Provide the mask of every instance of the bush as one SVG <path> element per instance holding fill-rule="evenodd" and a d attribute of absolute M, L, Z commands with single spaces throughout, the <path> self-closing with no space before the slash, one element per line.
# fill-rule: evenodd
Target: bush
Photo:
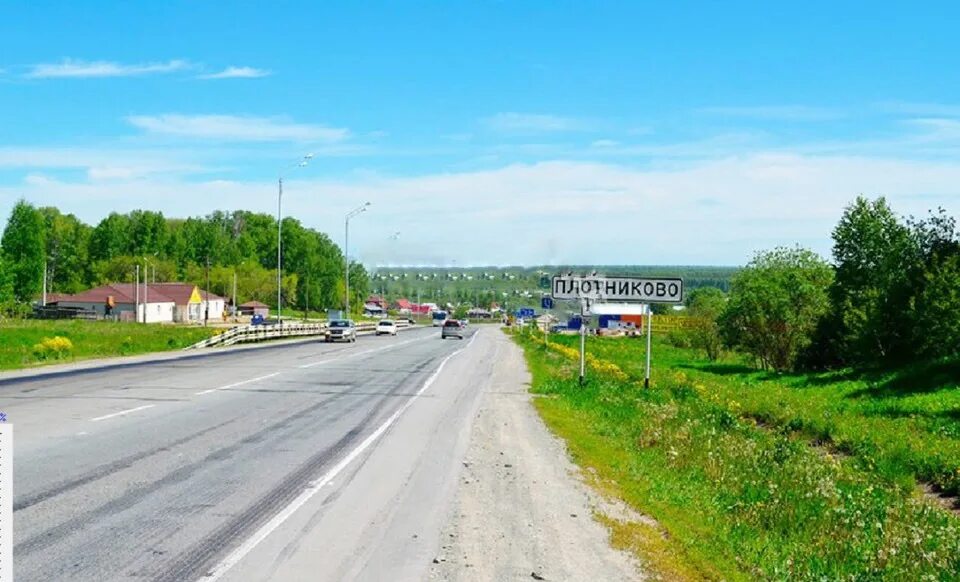
<path fill-rule="evenodd" d="M 73 350 L 73 344 L 68 338 L 60 336 L 56 336 L 52 338 L 43 338 L 41 342 L 33 346 L 33 353 L 37 360 L 41 360 L 62 359 L 70 356 Z"/>
<path fill-rule="evenodd" d="M 691 335 L 686 329 L 675 329 L 668 332 L 666 338 L 669 344 L 678 348 L 689 348 L 693 347 Z"/>
<path fill-rule="evenodd" d="M 758 253 L 748 266 L 734 277 L 730 296 L 720 322 L 720 327 L 728 344 L 739 347 L 759 360 L 763 368 L 781 372 L 794 368 L 800 355 L 810 346 L 817 324 L 830 308 L 828 289 L 833 279 L 833 270 L 824 260 L 811 251 L 799 248 L 778 248 L 771 251 Z"/>

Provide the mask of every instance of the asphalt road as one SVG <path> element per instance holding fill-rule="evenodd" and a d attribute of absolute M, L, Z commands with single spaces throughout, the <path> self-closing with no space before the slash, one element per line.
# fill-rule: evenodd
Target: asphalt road
<path fill-rule="evenodd" d="M 451 501 L 480 392 L 494 365 L 494 329 L 471 330 L 466 340 L 440 340 L 438 328 L 403 331 L 396 337 L 361 337 L 356 344 L 307 343 L 219 353 L 210 357 L 151 361 L 109 368 L 0 379 L 0 407 L 15 426 L 14 484 L 15 570 L 17 581 L 84 580 L 411 580 L 424 578 L 439 545 L 438 536 Z"/>

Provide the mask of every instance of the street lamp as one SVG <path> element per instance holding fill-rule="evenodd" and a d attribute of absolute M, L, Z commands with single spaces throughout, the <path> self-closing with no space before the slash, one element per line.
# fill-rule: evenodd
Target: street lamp
<path fill-rule="evenodd" d="M 361 206 L 349 212 L 345 217 L 345 243 L 344 247 L 345 269 L 345 297 L 346 317 L 350 317 L 349 284 L 349 223 L 350 219 L 366 211 L 371 202 L 366 202 Z"/>
<path fill-rule="evenodd" d="M 292 168 L 305 167 L 314 156 L 312 153 L 308 153 L 297 162 L 284 167 L 281 171 L 278 177 L 278 208 L 277 219 L 278 223 L 277 254 L 277 323 L 282 325 L 281 310 L 281 286 L 282 264 L 281 244 L 282 236 L 282 217 L 281 210 L 283 187 L 283 171 Z"/>

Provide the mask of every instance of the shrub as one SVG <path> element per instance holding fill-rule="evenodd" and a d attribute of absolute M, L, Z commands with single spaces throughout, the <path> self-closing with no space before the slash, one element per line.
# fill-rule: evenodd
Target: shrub
<path fill-rule="evenodd" d="M 33 345 L 33 354 L 38 360 L 61 359 L 68 357 L 73 350 L 73 344 L 68 338 L 60 336 L 56 336 L 52 338 L 43 338 L 40 343 Z"/>

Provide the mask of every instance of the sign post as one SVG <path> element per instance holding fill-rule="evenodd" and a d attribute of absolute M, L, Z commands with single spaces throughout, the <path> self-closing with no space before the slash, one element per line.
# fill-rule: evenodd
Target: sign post
<path fill-rule="evenodd" d="M 646 321 L 647 333 L 646 358 L 646 366 L 644 386 L 645 389 L 649 389 L 650 380 L 651 360 L 652 334 L 652 321 L 653 315 L 651 307 L 648 303 L 646 307 L 647 315 Z"/>
<path fill-rule="evenodd" d="M 580 348 L 580 386 L 585 382 L 585 353 L 586 333 L 585 316 L 589 309 L 589 302 L 595 302 L 602 305 L 606 302 L 621 303 L 644 303 L 647 329 L 646 364 L 644 387 L 649 389 L 650 383 L 652 340 L 652 325 L 653 313 L 651 307 L 652 303 L 677 304 L 683 303 L 683 280 L 678 278 L 655 278 L 607 277 L 595 275 L 579 276 L 569 273 L 553 277 L 550 297 L 555 300 L 577 300 L 581 303 Z"/>

